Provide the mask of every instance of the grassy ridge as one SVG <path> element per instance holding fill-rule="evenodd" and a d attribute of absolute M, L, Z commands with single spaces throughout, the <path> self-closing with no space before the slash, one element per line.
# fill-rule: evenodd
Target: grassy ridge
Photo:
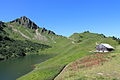
<path fill-rule="evenodd" d="M 44 50 L 38 49 L 38 47 L 34 50 L 39 54 L 45 54 L 54 55 L 53 57 L 49 59 L 42 63 L 38 64 L 36 64 L 36 68 L 31 72 L 19 78 L 18 80 L 51 80 L 60 72 L 63 67 L 71 62 L 75 61 L 75 60 L 80 58 L 84 56 L 92 54 L 93 53 L 89 52 L 95 50 L 95 43 L 106 43 L 110 44 L 115 47 L 116 46 L 118 45 L 116 41 L 111 38 L 108 38 L 101 34 L 90 33 L 88 32 L 83 33 L 79 34 L 80 33 L 74 34 L 68 38 L 56 35 L 50 34 L 51 35 L 47 34 L 49 32 L 39 33 L 38 32 L 38 36 L 35 30 L 34 30 L 24 27 L 26 26 L 21 26 L 15 23 L 11 24 L 10 23 L 6 23 L 7 27 L 4 28 L 4 31 L 7 32 L 8 36 L 13 39 L 18 40 L 26 40 L 26 39 L 31 41 L 32 42 L 43 43 L 51 46 L 53 47 Z M 34 37 L 37 36 L 39 38 L 40 35 L 45 37 L 45 39 L 39 40 L 38 41 L 37 38 Z M 31 52 L 28 54 L 32 54 Z M 42 30 L 37 30 L 40 31 Z"/>
<path fill-rule="evenodd" d="M 97 42 L 101 42 L 105 43 L 103 42 L 109 43 L 115 47 L 117 44 L 118 43 L 114 40 L 110 38 L 104 38 L 104 37 L 97 34 L 92 34 L 95 36 L 88 35 L 88 34 L 87 32 L 87 36 L 92 38 L 83 39 L 82 42 L 78 43 L 72 43 L 72 41 L 70 39 L 64 38 L 57 39 L 55 44 L 51 45 L 53 46 L 52 48 L 45 51 L 42 52 L 44 52 L 50 54 L 48 53 L 56 54 L 56 56 L 40 64 L 37 64 L 35 70 L 34 70 L 26 75 L 18 79 L 19 80 L 27 80 L 25 79 L 34 80 L 52 80 L 56 74 L 58 74 L 64 66 L 71 62 L 84 56 L 92 54 L 93 53 L 91 53 L 88 51 L 95 50 L 95 43 Z"/>

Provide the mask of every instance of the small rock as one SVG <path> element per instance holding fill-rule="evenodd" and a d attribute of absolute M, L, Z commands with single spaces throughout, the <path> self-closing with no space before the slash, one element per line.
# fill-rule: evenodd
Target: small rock
<path fill-rule="evenodd" d="M 103 75 L 103 73 L 96 73 L 99 75 Z"/>

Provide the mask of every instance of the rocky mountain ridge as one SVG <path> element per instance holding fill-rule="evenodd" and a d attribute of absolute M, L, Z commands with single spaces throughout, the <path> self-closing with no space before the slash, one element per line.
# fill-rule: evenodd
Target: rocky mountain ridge
<path fill-rule="evenodd" d="M 37 25 L 28 18 L 25 16 L 18 18 L 12 21 L 9 22 L 12 23 L 18 23 L 20 25 L 33 29 L 37 29 L 39 27 Z"/>
<path fill-rule="evenodd" d="M 9 22 L 12 23 L 16 23 L 22 26 L 24 26 L 31 29 L 38 30 L 36 29 L 41 29 L 41 31 L 39 32 L 44 33 L 56 35 L 55 34 L 53 31 L 45 29 L 46 28 L 41 28 L 36 24 L 28 18 L 26 16 L 22 16 L 22 17 L 16 19 L 12 21 Z"/>

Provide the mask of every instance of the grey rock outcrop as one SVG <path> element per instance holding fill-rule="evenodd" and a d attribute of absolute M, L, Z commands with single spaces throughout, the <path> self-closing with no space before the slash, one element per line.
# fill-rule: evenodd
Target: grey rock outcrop
<path fill-rule="evenodd" d="M 43 33 L 47 31 L 47 29 L 43 28 L 42 27 L 41 33 Z"/>
<path fill-rule="evenodd" d="M 35 30 L 39 28 L 37 25 L 28 18 L 26 16 L 22 16 L 24 17 L 21 17 L 12 21 L 9 22 L 12 23 L 16 23 L 23 26 L 33 29 L 35 29 Z M 56 34 L 52 31 L 48 30 L 44 28 L 42 28 L 42 31 L 41 29 L 40 33 L 53 34 L 55 35 Z"/>
<path fill-rule="evenodd" d="M 45 29 L 46 28 L 42 28 L 41 33 L 44 33 L 56 35 L 55 34 L 53 31 Z"/>
<path fill-rule="evenodd" d="M 48 33 L 49 34 L 54 34 L 55 36 L 55 33 L 54 32 L 49 30 Z"/>
<path fill-rule="evenodd" d="M 21 17 L 17 19 L 10 22 L 11 23 L 17 23 L 23 26 L 33 29 L 37 29 L 39 27 L 37 25 L 28 18 L 26 16 L 22 16 L 24 17 Z"/>

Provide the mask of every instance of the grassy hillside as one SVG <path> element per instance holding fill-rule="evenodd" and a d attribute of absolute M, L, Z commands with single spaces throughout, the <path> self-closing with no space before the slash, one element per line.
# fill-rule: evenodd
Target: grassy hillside
<path fill-rule="evenodd" d="M 74 34 L 70 37 L 73 41 L 80 40 L 82 41 L 80 42 L 76 42 L 74 43 L 78 44 L 83 43 L 81 42 L 85 40 L 84 48 L 84 49 L 81 50 L 93 48 L 94 51 L 95 47 L 94 44 L 95 42 L 102 43 L 106 43 L 110 44 L 115 47 L 115 51 L 114 51 L 110 53 L 99 53 L 97 54 L 93 52 L 91 52 L 91 55 L 86 56 L 70 63 L 66 66 L 63 70 L 55 79 L 56 80 L 118 80 L 120 79 L 119 75 L 120 77 L 119 70 L 120 69 L 119 66 L 120 50 L 119 50 L 120 48 L 118 42 L 116 42 L 116 40 L 110 37 L 108 38 L 103 35 L 99 34 L 91 33 L 86 33 L 78 34 L 80 33 L 76 33 Z M 85 36 L 86 39 L 84 39 L 84 37 L 79 37 L 84 35 L 85 35 L 87 36 Z M 87 40 L 88 39 L 89 39 L 88 43 Z"/>
<path fill-rule="evenodd" d="M 2 33 L 0 35 L 1 44 L 0 45 L 1 54 L 0 56 L 4 58 L 7 54 L 7 56 L 12 58 L 13 57 L 20 54 L 39 54 L 52 55 L 52 57 L 51 57 L 45 61 L 39 64 L 34 65 L 36 66 L 34 70 L 31 72 L 17 79 L 20 80 L 53 80 L 61 71 L 65 66 L 74 61 L 82 57 L 93 54 L 94 53 L 90 52 L 95 50 L 96 42 L 99 43 L 107 43 L 111 45 L 116 48 L 118 45 L 119 40 L 115 38 L 110 37 L 106 37 L 102 34 L 91 33 L 87 31 L 88 32 L 80 33 L 76 33 L 69 37 L 69 38 L 57 35 L 52 31 L 48 30 L 44 28 L 39 28 L 36 24 L 26 17 L 22 17 L 7 23 L 2 23 L 4 24 L 4 28 L 0 23 L 0 29 Z M 3 55 L 4 53 L 5 55 Z M 13 52 L 10 52 L 11 51 Z"/>
<path fill-rule="evenodd" d="M 27 28 L 23 26 L 21 26 L 17 24 L 13 23 L 12 25 L 12 23 L 8 23 L 0 22 L 0 60 L 4 60 L 18 57 L 22 57 L 26 55 L 28 53 L 37 53 L 39 50 L 39 52 L 44 49 L 52 47 L 46 44 L 43 44 L 44 40 L 43 39 L 43 43 L 41 39 L 39 43 L 39 40 L 33 39 L 31 38 L 34 38 L 35 34 L 36 36 L 35 30 Z"/>
<path fill-rule="evenodd" d="M 87 31 L 88 32 L 84 32 L 80 34 L 81 33 L 75 33 L 69 37 L 70 39 L 74 41 L 74 43 L 79 43 L 83 41 L 84 40 L 86 40 L 92 38 L 105 38 L 105 35 L 101 34 L 93 33 L 91 33 Z"/>
<path fill-rule="evenodd" d="M 36 42 L 42 42 L 40 43 L 48 42 L 46 43 L 51 42 L 53 41 L 51 37 L 52 36 L 56 36 L 58 35 L 48 34 L 48 31 L 42 32 L 43 28 L 39 28 L 35 30 L 36 29 L 31 29 L 22 25 L 20 25 L 17 23 L 5 23 L 6 26 L 8 26 L 4 28 L 4 30 L 8 35 L 9 33 L 9 37 L 17 40 L 28 40 Z"/>
<path fill-rule="evenodd" d="M 104 43 L 108 43 L 115 47 L 119 44 L 114 40 L 111 38 L 107 38 L 102 35 L 97 34 L 93 33 L 80 33 L 82 34 L 78 34 L 84 36 L 82 37 L 82 41 L 78 43 L 73 43 L 73 41 L 70 37 L 69 39 L 65 38 L 61 38 L 56 40 L 56 43 L 54 43 L 52 48 L 44 51 L 43 50 L 43 54 L 44 52 L 50 54 L 56 54 L 56 56 L 40 64 L 37 64 L 35 69 L 31 72 L 20 78 L 17 80 L 27 80 L 25 79 L 34 80 L 51 80 L 58 75 L 61 70 L 65 66 L 71 62 L 76 60 L 84 56 L 94 54 L 89 51 L 91 51 L 95 50 L 95 43 L 97 42 L 102 43 L 100 42 Z M 85 36 L 86 35 L 88 36 Z"/>
<path fill-rule="evenodd" d="M 62 72 L 61 72 L 59 76 L 57 76 L 55 80 L 120 80 L 120 62 L 119 57 L 120 59 L 120 53 L 119 46 L 115 49 L 117 49 L 117 54 L 116 51 L 111 53 L 101 53 L 95 54 L 85 57 L 84 57 L 73 62 L 66 66 Z M 118 52 L 119 49 L 119 54 Z"/>
<path fill-rule="evenodd" d="M 0 22 L 0 59 L 3 60 L 16 57 L 20 57 L 20 56 L 24 55 L 24 56 L 29 53 L 30 54 L 41 52 L 41 50 L 44 50 L 42 49 L 53 47 L 49 44 L 55 43 L 56 38 L 57 40 L 57 36 L 53 31 L 47 30 L 48 29 L 38 27 L 36 24 L 26 17 L 24 15 L 23 17 L 16 19 L 12 21 L 6 23 L 2 22 Z"/>

